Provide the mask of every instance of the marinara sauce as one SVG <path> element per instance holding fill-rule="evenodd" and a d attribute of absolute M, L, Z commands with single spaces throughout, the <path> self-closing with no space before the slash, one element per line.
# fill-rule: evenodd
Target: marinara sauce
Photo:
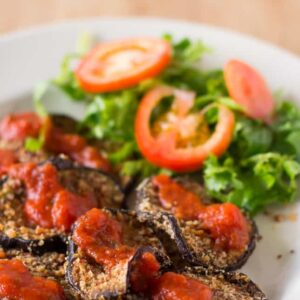
<path fill-rule="evenodd" d="M 73 160 L 84 166 L 94 168 L 99 168 L 107 172 L 111 171 L 110 165 L 106 159 L 102 156 L 98 149 L 92 146 L 88 145 L 86 139 L 81 136 L 77 134 L 68 134 L 63 132 L 58 128 L 53 125 L 50 119 L 45 121 L 49 123 L 47 125 L 45 148 L 49 151 L 53 153 L 58 154 L 62 153 L 67 155 Z"/>
<path fill-rule="evenodd" d="M 26 187 L 26 200 L 24 206 L 24 213 L 28 221 L 33 224 L 46 228 L 56 228 L 63 231 L 69 231 L 76 219 L 90 209 L 97 206 L 97 202 L 95 198 L 91 196 L 81 196 L 66 189 L 60 184 L 56 168 L 50 163 L 46 163 L 42 165 L 38 165 L 34 163 L 13 164 L 8 170 L 8 174 L 13 177 L 21 179 L 24 183 Z"/>
<path fill-rule="evenodd" d="M 27 112 L 25 113 L 16 114 L 12 115 L 9 115 L 2 119 L 0 123 L 0 138 L 6 141 L 14 142 L 18 141 L 22 141 L 29 137 L 37 137 L 39 133 L 42 123 L 41 119 L 33 112 Z"/>
<path fill-rule="evenodd" d="M 177 218 L 185 220 L 200 220 L 203 228 L 209 231 L 215 242 L 215 247 L 225 250 L 241 250 L 245 248 L 249 241 L 249 225 L 245 217 L 240 210 L 240 209 L 233 204 L 229 203 L 205 205 L 198 196 L 189 191 L 166 175 L 158 175 L 153 178 L 154 185 L 158 187 L 159 191 L 158 192 L 161 205 L 166 209 L 171 211 Z"/>
<path fill-rule="evenodd" d="M 66 297 L 62 288 L 57 282 L 37 276 L 33 276 L 20 260 L 15 259 L 11 260 L 0 260 L 0 299 L 23 300 L 40 300 L 44 299 L 51 300 L 65 300 Z"/>
<path fill-rule="evenodd" d="M 89 211 L 78 219 L 73 234 L 73 240 L 78 247 L 100 264 L 111 267 L 120 261 L 129 259 L 134 255 L 135 249 L 123 244 L 123 231 L 120 223 L 112 218 L 104 211 L 94 208 Z"/>
<path fill-rule="evenodd" d="M 156 300 L 209 300 L 213 300 L 213 293 L 211 289 L 206 285 L 200 281 L 189 277 L 184 275 L 178 274 L 171 272 L 167 272 L 162 275 L 155 283 L 153 287 L 151 299 Z"/>

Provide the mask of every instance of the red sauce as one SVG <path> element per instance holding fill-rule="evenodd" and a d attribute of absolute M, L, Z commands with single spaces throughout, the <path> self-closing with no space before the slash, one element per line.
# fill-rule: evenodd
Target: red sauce
<path fill-rule="evenodd" d="M 161 204 L 164 208 L 169 210 L 180 219 L 193 220 L 198 218 L 199 211 L 202 211 L 204 207 L 199 198 L 194 194 L 190 192 L 167 176 L 165 175 L 158 175 L 153 178 L 153 182 L 159 189 L 159 199 Z"/>
<path fill-rule="evenodd" d="M 23 264 L 22 262 L 16 259 L 11 260 L 0 260 L 0 299 L 21 300 L 39 300 L 43 299 L 52 300 L 65 300 L 66 297 L 62 288 L 58 283 L 52 280 L 46 279 L 41 277 L 33 276 Z"/>
<path fill-rule="evenodd" d="M 50 118 L 46 118 L 42 120 L 34 113 L 23 113 L 21 114 L 9 115 L 0 122 L 0 138 L 6 141 L 14 142 L 17 141 L 23 141 L 28 137 L 37 137 L 42 129 L 46 129 L 46 135 L 45 150 L 49 151 L 56 154 L 65 154 L 82 165 L 89 167 L 102 169 L 109 172 L 111 168 L 108 162 L 95 147 L 89 146 L 86 140 L 82 136 L 75 134 L 66 134 L 59 129 L 53 126 Z"/>
<path fill-rule="evenodd" d="M 17 162 L 18 160 L 18 159 L 13 151 L 11 150 L 4 149 L 0 149 L 0 176 L 4 175 L 6 173 L 9 166 Z"/>
<path fill-rule="evenodd" d="M 89 211 L 78 219 L 73 234 L 73 239 L 76 245 L 97 262 L 100 264 L 111 267 L 121 261 L 130 259 L 135 254 L 135 249 L 123 244 L 123 236 L 122 227 L 120 223 L 112 218 L 101 210 L 94 208 Z"/>
<path fill-rule="evenodd" d="M 54 127 L 51 123 L 48 126 L 46 138 L 46 149 L 51 152 L 58 154 L 62 153 L 65 154 L 80 164 L 86 166 L 86 167 L 99 168 L 105 171 L 111 171 L 111 168 L 108 162 L 101 154 L 96 148 L 88 145 L 86 140 L 82 136 L 75 134 L 68 134 L 64 133 L 59 129 Z"/>
<path fill-rule="evenodd" d="M 159 175 L 153 178 L 153 184 L 159 188 L 159 198 L 162 206 L 166 209 L 170 210 L 174 215 L 180 219 L 189 220 L 200 220 L 203 227 L 205 229 L 210 233 L 214 240 L 216 248 L 227 250 L 240 250 L 245 248 L 249 241 L 249 225 L 246 219 L 238 207 L 230 203 L 206 205 L 204 205 L 199 197 L 186 189 L 182 186 L 174 181 L 166 175 Z"/>
<path fill-rule="evenodd" d="M 213 294 L 211 289 L 200 281 L 186 276 L 170 272 L 166 272 L 157 281 L 154 286 L 152 293 L 152 299 L 155 300 L 213 300 Z"/>
<path fill-rule="evenodd" d="M 160 268 L 160 263 L 158 262 L 153 254 L 149 252 L 145 252 L 140 259 L 135 262 L 132 268 L 130 275 L 130 281 L 132 290 L 138 293 L 142 293 L 146 294 L 150 293 L 152 287 L 157 279 Z"/>
<path fill-rule="evenodd" d="M 42 165 L 38 165 L 34 163 L 26 163 L 13 165 L 8 172 L 11 176 L 21 179 L 24 183 L 26 187 L 26 201 L 24 207 L 24 213 L 28 220 L 33 224 L 46 228 L 55 228 L 66 231 L 70 230 L 71 226 L 77 218 L 90 209 L 97 206 L 97 203 L 95 199 L 91 197 L 82 197 L 66 189 L 60 184 L 57 172 L 55 168 L 52 164 L 48 163 Z"/>
<path fill-rule="evenodd" d="M 29 137 L 34 137 L 38 136 L 40 129 L 42 123 L 40 119 L 36 114 L 31 112 L 23 113 L 13 115 L 9 115 L 4 118 L 0 123 L 0 138 L 7 141 L 22 141 Z"/>

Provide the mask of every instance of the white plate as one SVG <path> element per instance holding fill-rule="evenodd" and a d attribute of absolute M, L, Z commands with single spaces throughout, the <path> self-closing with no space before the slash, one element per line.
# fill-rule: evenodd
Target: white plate
<path fill-rule="evenodd" d="M 145 18 L 116 19 L 106 18 L 64 23 L 12 34 L 0 38 L 0 99 L 1 115 L 16 110 L 29 109 L 32 88 L 38 82 L 52 77 L 57 73 L 61 59 L 67 53 L 74 50 L 75 42 L 80 32 L 87 31 L 97 36 L 100 40 L 104 40 L 134 36 L 160 36 L 164 33 L 170 33 L 179 38 L 185 36 L 197 39 L 201 38 L 206 43 L 214 48 L 214 54 L 206 56 L 202 64 L 206 68 L 221 67 L 225 61 L 231 58 L 237 58 L 247 61 L 263 73 L 272 89 L 282 88 L 291 95 L 292 99 L 300 104 L 300 59 L 290 53 L 258 40 L 235 33 L 203 25 L 168 20 Z M 261 215 L 256 220 L 263 239 L 259 242 L 255 251 L 243 269 L 266 293 L 270 299 L 296 300 L 300 298 L 300 219 L 294 222 L 288 221 L 277 224 L 268 217 Z M 277 208 L 281 213 L 300 212 L 300 205 L 297 203 L 285 208 Z M 60 104 L 58 110 L 69 111 L 76 109 L 72 107 L 68 103 Z M 294 254 L 290 254 L 290 250 L 295 250 Z M 281 260 L 276 257 L 282 255 Z"/>

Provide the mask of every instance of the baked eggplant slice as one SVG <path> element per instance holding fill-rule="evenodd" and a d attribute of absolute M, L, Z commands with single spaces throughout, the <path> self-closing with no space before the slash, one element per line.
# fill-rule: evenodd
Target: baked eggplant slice
<path fill-rule="evenodd" d="M 227 273 L 223 271 L 216 271 L 201 267 L 196 267 L 192 268 L 185 268 L 184 270 L 176 272 L 169 271 L 164 273 L 153 281 L 151 288 L 146 295 L 145 299 L 165 299 L 166 294 L 174 296 L 174 299 L 189 299 L 224 300 L 265 300 L 267 299 L 263 292 L 244 274 L 240 273 Z"/>
<path fill-rule="evenodd" d="M 54 252 L 48 252 L 41 255 L 34 255 L 28 252 L 16 249 L 12 249 L 8 250 L 0 249 L 1 259 L 17 259 L 23 262 L 24 264 L 34 276 L 38 276 L 57 281 L 63 288 L 68 300 L 80 300 L 81 298 L 69 285 L 66 280 L 65 274 L 65 270 L 66 258 L 65 254 Z"/>
<path fill-rule="evenodd" d="M 41 254 L 50 251 L 56 251 L 62 253 L 66 251 L 66 240 L 65 236 L 53 229 L 47 229 L 39 227 L 31 227 L 28 225 L 23 213 L 24 187 L 21 181 L 16 179 L 6 178 L 0 189 L 0 244 L 3 248 L 8 249 L 17 248 L 37 254 Z"/>
<path fill-rule="evenodd" d="M 43 228 L 39 226 L 32 226 L 28 224 L 23 212 L 26 189 L 20 180 L 13 178 L 6 177 L 0 187 L 0 245 L 7 249 L 17 248 L 37 254 L 54 251 L 62 253 L 66 253 L 66 233 L 55 229 Z M 110 176 L 98 170 L 70 165 L 70 162 L 59 159 L 51 160 L 57 168 L 60 183 L 68 190 L 83 197 L 87 196 L 95 198 L 99 207 L 119 207 L 122 205 L 123 195 L 119 187 Z"/>
<path fill-rule="evenodd" d="M 212 266 L 219 269 L 230 270 L 235 270 L 241 267 L 248 259 L 255 247 L 257 230 L 254 222 L 245 216 L 242 218 L 246 220 L 248 231 L 248 236 L 246 244 L 243 248 L 236 250 L 215 247 L 215 243 L 209 231 L 203 227 L 202 223 L 199 219 L 189 220 L 176 217 L 167 208 L 162 206 L 159 196 L 159 191 L 152 178 L 143 181 L 137 189 L 135 207 L 141 220 L 145 220 L 151 222 L 166 245 L 170 256 L 178 263 L 183 262 L 191 265 Z M 198 184 L 185 178 L 177 178 L 172 181 L 184 188 L 188 192 L 201 199 L 205 206 L 214 202 L 206 196 L 202 187 Z M 190 207 L 186 207 L 187 212 Z"/>
<path fill-rule="evenodd" d="M 136 270 L 140 267 L 139 263 L 149 255 L 155 260 L 158 267 L 158 272 L 164 268 L 170 267 L 170 263 L 168 257 L 164 254 L 164 249 L 162 245 L 152 229 L 139 221 L 135 213 L 122 210 L 112 210 L 102 209 L 101 214 L 106 214 L 110 220 L 116 221 L 122 228 L 122 245 L 116 245 L 114 240 L 109 241 L 110 237 L 116 234 L 110 230 L 110 225 L 106 225 L 104 234 L 98 235 L 98 238 L 104 239 L 107 244 L 104 249 L 110 253 L 112 262 L 106 262 L 98 263 L 93 256 L 87 254 L 87 250 L 81 249 L 75 242 L 74 236 L 80 225 L 81 219 L 95 215 L 99 221 L 101 215 L 97 216 L 97 209 L 93 209 L 79 219 L 75 224 L 72 235 L 69 240 L 67 270 L 67 279 L 71 286 L 85 299 L 144 299 L 144 297 L 132 292 L 132 277 Z M 108 251 L 118 251 L 119 247 L 125 247 L 131 251 L 129 256 L 114 260 L 114 253 Z M 93 226 L 93 234 L 102 227 Z M 147 267 L 145 273 L 150 272 Z M 86 232 L 86 226 L 82 232 Z M 138 289 L 143 285 L 139 284 Z M 139 272 L 138 277 L 140 281 Z M 104 259 L 102 255 L 101 259 Z"/>

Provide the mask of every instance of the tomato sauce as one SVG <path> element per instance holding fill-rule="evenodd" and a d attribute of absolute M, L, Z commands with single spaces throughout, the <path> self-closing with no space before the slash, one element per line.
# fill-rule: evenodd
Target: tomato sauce
<path fill-rule="evenodd" d="M 121 261 L 130 259 L 135 254 L 135 249 L 123 244 L 123 231 L 120 223 L 112 218 L 104 212 L 98 209 L 94 208 L 78 219 L 73 234 L 73 239 L 77 246 L 81 249 L 88 255 L 93 258 L 100 264 L 111 267 Z"/>
<path fill-rule="evenodd" d="M 171 272 L 167 272 L 162 275 L 156 282 L 153 288 L 152 295 L 152 300 L 213 300 L 213 293 L 211 289 L 200 281 L 189 277 Z"/>
<path fill-rule="evenodd" d="M 24 213 L 30 223 L 46 228 L 56 228 L 65 231 L 69 231 L 72 225 L 77 218 L 90 209 L 97 206 L 97 203 L 95 199 L 91 197 L 82 197 L 66 189 L 60 184 L 57 172 L 55 168 L 52 164 L 48 163 L 42 165 L 38 165 L 34 163 L 25 163 L 23 164 L 17 164 L 10 167 L 8 173 L 10 176 L 21 179 L 24 183 L 26 187 L 26 199 L 24 207 Z"/>
<path fill-rule="evenodd" d="M 159 271 L 161 267 L 160 263 L 157 260 L 153 254 L 149 252 L 144 252 L 140 259 L 135 262 L 132 268 L 130 275 L 130 281 L 132 290 L 138 293 L 144 293 L 149 294 L 154 284 L 158 277 Z"/>
<path fill-rule="evenodd" d="M 33 276 L 24 265 L 22 262 L 16 259 L 11 260 L 0 260 L 0 299 L 21 300 L 39 300 L 43 299 L 52 300 L 65 300 L 66 297 L 62 288 L 58 283 L 52 280 L 46 279 L 41 277 Z"/>
<path fill-rule="evenodd" d="M 89 146 L 86 140 L 82 136 L 75 134 L 67 134 L 53 125 L 50 118 L 46 118 L 43 120 L 34 113 L 23 113 L 21 114 L 9 115 L 0 122 L 0 138 L 6 141 L 13 142 L 22 142 L 29 137 L 37 137 L 43 129 L 46 133 L 45 150 L 55 154 L 65 154 L 80 164 L 87 167 L 98 168 L 110 172 L 111 168 L 108 162 L 95 147 Z M 1 158 L 0 160 L 0 166 L 1 164 Z"/>
<path fill-rule="evenodd" d="M 205 229 L 210 233 L 215 242 L 216 248 L 226 250 L 241 250 L 245 248 L 249 241 L 249 225 L 246 219 L 238 207 L 230 203 L 205 205 L 203 203 L 199 197 L 186 189 L 182 186 L 174 181 L 166 175 L 158 175 L 153 178 L 153 184 L 159 188 L 159 199 L 161 204 L 165 209 L 170 210 L 177 218 L 185 220 L 200 220 L 203 227 Z"/>
<path fill-rule="evenodd" d="M 4 118 L 0 123 L 0 138 L 6 141 L 24 141 L 28 137 L 34 137 L 38 136 L 42 123 L 39 117 L 35 113 L 29 112 L 25 112 L 27 113 L 22 113 L 13 115 L 9 115 Z"/>
<path fill-rule="evenodd" d="M 18 159 L 15 154 L 12 150 L 4 149 L 0 149 L 0 176 L 4 175 L 7 171 L 7 168 L 11 165 L 17 162 L 18 160 Z"/>

